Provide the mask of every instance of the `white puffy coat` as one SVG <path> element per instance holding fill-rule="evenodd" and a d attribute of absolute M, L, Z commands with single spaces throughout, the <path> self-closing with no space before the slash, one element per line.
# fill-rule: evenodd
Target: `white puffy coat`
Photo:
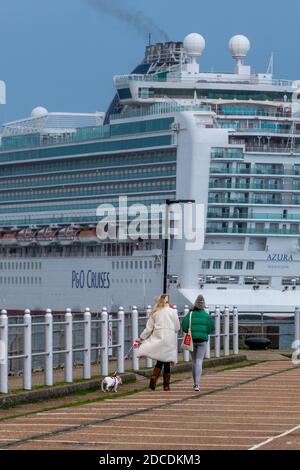
<path fill-rule="evenodd" d="M 177 334 L 180 329 L 180 323 L 176 311 L 168 307 L 164 307 L 149 317 L 146 327 L 140 336 L 143 341 L 139 348 L 137 356 L 140 357 L 146 357 L 163 362 L 168 362 L 177 363 Z"/>

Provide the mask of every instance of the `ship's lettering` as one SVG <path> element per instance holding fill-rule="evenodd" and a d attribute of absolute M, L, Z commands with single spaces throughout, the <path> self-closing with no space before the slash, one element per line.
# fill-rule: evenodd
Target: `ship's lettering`
<path fill-rule="evenodd" d="M 80 288 L 84 288 L 85 284 L 85 274 L 83 270 L 79 271 L 72 271 L 72 288 L 76 288 L 76 289 Z"/>
<path fill-rule="evenodd" d="M 292 255 L 284 254 L 270 254 L 267 259 L 267 261 L 278 262 L 294 262 L 293 257 Z"/>
<path fill-rule="evenodd" d="M 90 289 L 110 289 L 110 272 L 97 272 L 90 270 L 86 273 L 82 270 L 80 271 L 76 271 L 72 270 L 72 289 L 82 289 L 86 287 Z"/>
<path fill-rule="evenodd" d="M 90 290 L 92 288 L 97 289 L 101 289 L 105 288 L 106 289 L 110 287 L 109 274 L 110 273 L 104 272 L 94 272 L 90 270 L 89 270 L 87 274 L 87 286 Z"/>

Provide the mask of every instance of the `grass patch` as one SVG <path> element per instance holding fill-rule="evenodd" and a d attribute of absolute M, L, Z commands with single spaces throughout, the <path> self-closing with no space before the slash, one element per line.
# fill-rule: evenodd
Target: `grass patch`
<path fill-rule="evenodd" d="M 0 418 L 0 422 L 8 420 L 16 419 L 17 418 L 31 416 L 40 413 L 58 410 L 61 409 L 71 408 L 84 405 L 104 401 L 108 401 L 116 399 L 122 397 L 122 398 L 128 396 L 133 395 L 141 391 L 145 391 L 149 387 L 144 387 L 140 389 L 135 389 L 130 391 L 109 395 L 103 395 L 99 397 L 88 400 L 81 400 L 74 402 L 59 405 L 51 407 L 40 408 L 40 409 L 24 413 L 21 413 Z M 9 408 L 11 408 L 18 405 L 14 405 Z M 32 402 L 33 404 L 36 402 Z"/>
<path fill-rule="evenodd" d="M 252 366 L 257 364 L 261 362 L 250 362 L 246 361 L 248 362 L 243 362 L 230 365 L 219 370 L 217 372 L 229 371 L 230 370 L 239 369 Z"/>
<path fill-rule="evenodd" d="M 52 397 L 48 397 L 43 399 L 30 399 L 25 402 L 19 403 L 18 402 L 14 403 L 8 403 L 0 404 L 0 409 L 4 410 L 17 408 L 27 406 L 27 405 L 40 403 L 44 401 L 53 401 L 62 399 L 67 398 L 77 397 L 89 395 L 90 393 L 94 393 L 100 390 L 98 386 L 95 386 L 90 388 L 81 390 L 73 391 L 69 393 L 56 396 Z M 64 382 L 56 384 L 54 387 L 46 387 L 42 386 L 38 387 L 35 387 L 31 390 L 35 391 L 43 389 L 44 390 L 51 389 L 55 389 L 56 387 L 72 385 Z M 128 385 L 137 382 L 134 380 L 127 380 L 123 382 L 124 385 Z M 20 393 L 20 389 L 16 392 L 10 392 L 13 393 Z M 1 417 L 0 420 L 1 422 Z"/>

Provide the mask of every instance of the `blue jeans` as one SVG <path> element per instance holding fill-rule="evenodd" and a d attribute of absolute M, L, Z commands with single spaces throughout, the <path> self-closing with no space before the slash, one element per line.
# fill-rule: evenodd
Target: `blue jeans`
<path fill-rule="evenodd" d="M 207 346 L 207 342 L 202 342 L 200 343 L 194 343 L 194 349 L 192 355 L 192 366 L 194 385 L 199 386 L 200 386 L 200 382 L 202 373 L 202 370 L 203 360 L 205 356 Z"/>

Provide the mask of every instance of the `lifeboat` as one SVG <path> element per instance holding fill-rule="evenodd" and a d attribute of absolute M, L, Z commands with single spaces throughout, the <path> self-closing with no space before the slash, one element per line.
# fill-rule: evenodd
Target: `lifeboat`
<path fill-rule="evenodd" d="M 48 227 L 49 228 L 45 228 L 37 232 L 36 239 L 41 246 L 46 246 L 51 244 L 56 241 L 56 236 L 59 230 Z"/>
<path fill-rule="evenodd" d="M 18 232 L 16 236 L 18 243 L 22 246 L 26 246 L 32 244 L 35 240 L 36 232 L 30 229 L 24 229 L 19 232 Z"/>
<path fill-rule="evenodd" d="M 79 241 L 84 243 L 97 242 L 99 241 L 98 237 L 97 239 L 96 228 L 94 229 L 84 230 L 80 231 L 79 236 Z"/>
<path fill-rule="evenodd" d="M 58 242 L 63 245 L 68 245 L 75 242 L 76 241 L 78 241 L 79 230 L 75 229 L 72 227 L 68 227 L 63 229 L 62 229 L 58 232 L 57 237 Z"/>
<path fill-rule="evenodd" d="M 4 233 L 1 238 L 1 244 L 4 245 L 16 245 L 17 243 L 17 234 L 16 232 L 12 232 L 10 233 Z"/>

